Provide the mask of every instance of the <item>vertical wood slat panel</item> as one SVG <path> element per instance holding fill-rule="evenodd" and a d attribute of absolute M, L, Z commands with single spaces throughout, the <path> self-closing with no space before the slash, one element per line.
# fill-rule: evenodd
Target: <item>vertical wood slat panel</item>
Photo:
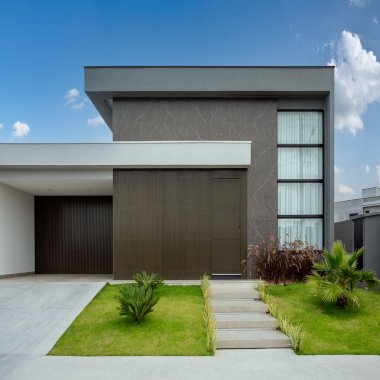
<path fill-rule="evenodd" d="M 112 247 L 113 243 L 112 230 L 112 197 L 87 197 L 83 196 L 71 197 L 67 196 L 57 197 L 51 197 L 35 196 L 35 235 L 36 273 L 46 273 L 107 274 L 112 273 Z"/>
<path fill-rule="evenodd" d="M 132 170 L 116 169 L 114 173 L 114 279 L 128 279 L 141 270 L 162 274 L 166 279 L 191 279 L 198 278 L 205 273 L 212 274 L 212 267 L 220 273 L 240 273 L 240 264 L 245 257 L 246 239 L 246 205 L 245 180 L 246 174 L 244 170 L 192 170 L 158 169 Z M 221 196 L 227 199 L 224 204 L 229 205 L 229 190 L 234 192 L 230 209 L 221 213 L 220 218 L 232 218 L 235 224 L 233 234 L 229 250 L 220 245 L 213 244 L 213 201 L 213 178 L 222 178 L 236 185 L 223 190 Z M 215 269 L 212 265 L 212 256 L 221 263 Z M 229 228 L 229 224 L 222 223 L 220 227 Z M 211 254 L 214 246 L 215 252 Z M 218 233 L 224 234 L 223 230 Z"/>

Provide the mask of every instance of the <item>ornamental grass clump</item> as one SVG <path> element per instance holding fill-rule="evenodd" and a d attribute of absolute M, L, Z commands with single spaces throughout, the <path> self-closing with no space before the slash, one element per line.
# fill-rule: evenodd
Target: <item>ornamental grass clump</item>
<path fill-rule="evenodd" d="M 364 283 L 366 288 L 370 286 L 378 285 L 379 281 L 376 277 L 373 271 L 358 270 L 358 260 L 365 250 L 362 248 L 356 251 L 351 254 L 346 252 L 344 245 L 341 241 L 335 241 L 330 253 L 326 248 L 323 253 L 323 261 L 315 264 L 312 272 L 307 278 L 307 283 L 318 291 L 319 295 L 324 302 L 333 303 L 341 307 L 345 307 L 349 303 L 360 307 L 359 299 L 355 292 L 354 287 L 359 283 Z"/>
<path fill-rule="evenodd" d="M 153 307 L 157 304 L 159 297 L 157 294 L 156 289 L 163 281 L 157 274 L 148 274 L 145 272 L 134 275 L 135 284 L 127 284 L 121 287 L 118 295 L 116 298 L 119 304 L 119 309 L 120 315 L 126 316 L 140 324 L 145 317 L 145 316 L 153 311 Z"/>
<path fill-rule="evenodd" d="M 299 352 L 301 344 L 304 337 L 304 332 L 301 326 L 292 323 L 289 319 L 282 315 L 281 311 L 273 301 L 271 297 L 268 293 L 268 288 L 266 284 L 259 284 L 257 288 L 259 292 L 261 300 L 268 305 L 268 310 L 271 315 L 278 320 L 279 330 L 289 337 L 292 347 L 295 352 Z"/>
<path fill-rule="evenodd" d="M 206 329 L 206 343 L 208 351 L 214 354 L 216 349 L 216 321 L 213 315 L 213 312 L 211 304 L 210 294 L 210 290 L 209 277 L 205 275 L 201 278 L 201 288 L 204 300 L 203 317 Z"/>

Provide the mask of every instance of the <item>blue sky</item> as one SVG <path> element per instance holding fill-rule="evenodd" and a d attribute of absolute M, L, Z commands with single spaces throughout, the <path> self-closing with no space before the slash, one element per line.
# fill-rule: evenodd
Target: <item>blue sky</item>
<path fill-rule="evenodd" d="M 380 16 L 380 0 L 309 0 L 267 1 L 241 0 L 189 1 L 141 0 L 130 1 L 103 0 L 32 1 L 0 0 L 0 142 L 54 142 L 111 141 L 111 134 L 98 118 L 98 114 L 83 92 L 83 66 L 88 65 L 324 65 L 333 60 L 338 68 L 337 90 L 339 118 L 335 135 L 336 186 L 336 199 L 359 197 L 362 187 L 380 185 L 380 62 Z"/>

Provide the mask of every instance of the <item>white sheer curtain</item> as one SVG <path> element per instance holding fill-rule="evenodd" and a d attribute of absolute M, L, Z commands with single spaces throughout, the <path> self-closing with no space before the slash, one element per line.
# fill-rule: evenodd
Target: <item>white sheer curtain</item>
<path fill-rule="evenodd" d="M 278 183 L 278 215 L 318 215 L 323 213 L 322 204 L 323 206 L 323 187 L 322 183 Z"/>
<path fill-rule="evenodd" d="M 321 249 L 323 248 L 322 234 L 323 226 L 323 219 L 278 219 L 278 236 L 281 244 L 284 244 L 286 242 L 292 242 L 299 239 L 306 243 L 310 245 L 314 245 Z"/>
<path fill-rule="evenodd" d="M 322 125 L 323 125 L 322 112 L 312 111 L 304 111 L 300 112 L 278 112 L 278 144 L 323 144 Z"/>
<path fill-rule="evenodd" d="M 288 179 L 292 180 L 299 179 L 323 179 L 323 152 L 322 148 L 278 148 L 278 179 Z"/>

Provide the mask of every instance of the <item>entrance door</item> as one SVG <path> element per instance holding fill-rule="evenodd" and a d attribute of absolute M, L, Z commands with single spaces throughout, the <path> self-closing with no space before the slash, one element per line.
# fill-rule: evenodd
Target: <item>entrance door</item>
<path fill-rule="evenodd" d="M 241 189 L 240 178 L 213 178 L 212 181 L 212 274 L 241 274 Z"/>

